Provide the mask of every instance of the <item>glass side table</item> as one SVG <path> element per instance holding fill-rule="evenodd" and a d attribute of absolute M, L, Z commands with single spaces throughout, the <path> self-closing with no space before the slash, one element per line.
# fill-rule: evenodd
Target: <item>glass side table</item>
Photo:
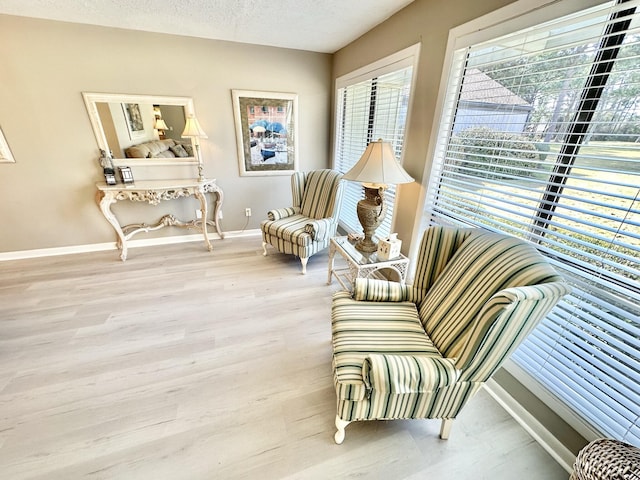
<path fill-rule="evenodd" d="M 376 274 L 381 270 L 386 269 L 390 269 L 396 273 L 399 281 L 404 284 L 407 276 L 409 261 L 407 257 L 401 254 L 395 258 L 387 260 L 380 260 L 376 253 L 366 253 L 358 251 L 354 246 L 355 242 L 350 240 L 347 236 L 331 237 L 329 248 L 329 260 L 327 285 L 331 284 L 334 276 L 344 289 L 351 290 L 356 278 L 366 278 Z M 343 257 L 347 264 L 346 268 L 336 269 L 334 266 L 334 258 L 337 251 Z"/>

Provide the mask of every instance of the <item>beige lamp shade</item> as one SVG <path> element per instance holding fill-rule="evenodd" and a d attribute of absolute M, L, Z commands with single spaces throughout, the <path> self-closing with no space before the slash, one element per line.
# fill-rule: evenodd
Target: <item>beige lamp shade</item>
<path fill-rule="evenodd" d="M 157 130 L 168 130 L 168 127 L 164 120 L 161 118 L 156 119 L 156 120 L 154 128 Z"/>
<path fill-rule="evenodd" d="M 370 142 L 365 151 L 357 163 L 347 172 L 343 175 L 343 179 L 378 185 L 398 184 L 414 182 L 414 180 L 402 167 L 397 160 L 394 154 L 393 149 L 390 143 L 379 140 Z"/>
<path fill-rule="evenodd" d="M 356 249 L 366 254 L 377 252 L 377 242 L 374 237 L 376 229 L 382 224 L 386 214 L 386 206 L 384 200 L 384 191 L 388 184 L 412 183 L 414 180 L 401 166 L 395 157 L 391 144 L 380 139 L 370 142 L 358 162 L 347 172 L 343 175 L 344 179 L 363 183 L 364 198 L 357 202 L 356 208 L 358 219 L 363 228 L 364 237 L 355 244 Z"/>
<path fill-rule="evenodd" d="M 183 138 L 195 137 L 204 138 L 208 138 L 206 133 L 203 131 L 194 115 L 189 115 L 186 121 L 185 127 L 182 133 Z"/>

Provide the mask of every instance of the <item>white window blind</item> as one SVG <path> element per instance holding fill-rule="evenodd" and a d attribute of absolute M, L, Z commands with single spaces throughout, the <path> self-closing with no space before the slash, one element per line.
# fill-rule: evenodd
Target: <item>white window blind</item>
<path fill-rule="evenodd" d="M 478 226 L 528 239 L 545 254 L 574 288 L 516 351 L 511 359 L 599 433 L 640 446 L 640 49 L 640 19 L 638 1 L 606 3 L 506 35 L 455 50 L 425 209 L 425 223 Z"/>
<path fill-rule="evenodd" d="M 402 159 L 402 150 L 413 68 L 413 58 L 408 58 L 403 61 L 374 70 L 351 81 L 347 81 L 337 89 L 336 131 L 334 165 L 337 170 L 343 173 L 347 172 L 360 158 L 371 141 L 382 139 L 391 143 L 398 159 Z M 361 184 L 347 181 L 340 214 L 340 223 L 348 232 L 362 232 L 356 213 L 356 204 L 364 196 Z M 395 186 L 391 186 L 385 191 L 386 217 L 376 232 L 377 237 L 385 237 L 390 233 L 395 201 Z"/>

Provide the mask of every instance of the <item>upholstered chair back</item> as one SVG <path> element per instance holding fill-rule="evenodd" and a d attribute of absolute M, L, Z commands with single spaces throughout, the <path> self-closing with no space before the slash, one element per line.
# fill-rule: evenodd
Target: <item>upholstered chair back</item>
<path fill-rule="evenodd" d="M 536 324 L 529 319 L 540 319 L 556 302 L 558 292 L 548 296 L 548 302 L 540 301 L 546 288 L 556 288 L 567 289 L 562 279 L 543 256 L 531 245 L 514 237 L 476 230 L 438 227 L 429 230 L 422 243 L 420 255 L 426 255 L 418 265 L 414 286 L 419 285 L 424 293 L 418 304 L 419 315 L 426 332 L 444 357 L 456 359 L 456 367 L 464 372 L 470 380 L 483 381 L 487 379 Z M 474 360 L 481 364 L 482 372 L 468 370 Z M 532 306 L 520 305 L 525 293 L 522 289 L 527 289 L 526 301 Z M 431 249 L 436 249 L 440 255 L 427 255 Z M 528 291 L 536 288 L 541 294 Z"/>
<path fill-rule="evenodd" d="M 310 218 L 317 219 L 334 217 L 335 211 L 340 199 L 338 197 L 341 193 L 343 189 L 338 188 L 341 178 L 341 174 L 336 171 L 328 169 L 322 169 L 304 173 L 302 172 L 296 172 L 292 178 L 292 191 L 295 206 L 296 196 L 299 199 L 300 213 Z"/>
<path fill-rule="evenodd" d="M 268 219 L 260 223 L 263 240 L 263 255 L 267 254 L 267 245 L 271 245 L 282 253 L 295 255 L 299 257 L 302 265 L 302 273 L 306 273 L 306 265 L 309 258 L 316 253 L 328 247 L 332 236 L 336 234 L 338 222 L 337 216 L 344 188 L 343 175 L 336 171 L 328 169 L 322 169 L 306 172 L 294 172 L 291 177 L 292 203 L 291 207 L 269 210 L 267 214 Z"/>

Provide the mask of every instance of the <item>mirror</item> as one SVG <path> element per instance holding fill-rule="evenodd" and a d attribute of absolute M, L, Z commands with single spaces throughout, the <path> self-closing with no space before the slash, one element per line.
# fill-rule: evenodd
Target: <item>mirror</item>
<path fill-rule="evenodd" d="M 186 97 L 175 97 L 144 95 L 93 93 L 82 93 L 99 149 L 111 152 L 116 165 L 124 162 L 128 165 L 152 165 L 193 164 L 197 163 L 193 153 L 192 141 L 181 137 L 187 116 L 194 113 L 192 98 Z M 183 146 L 181 150 L 177 145 Z"/>

